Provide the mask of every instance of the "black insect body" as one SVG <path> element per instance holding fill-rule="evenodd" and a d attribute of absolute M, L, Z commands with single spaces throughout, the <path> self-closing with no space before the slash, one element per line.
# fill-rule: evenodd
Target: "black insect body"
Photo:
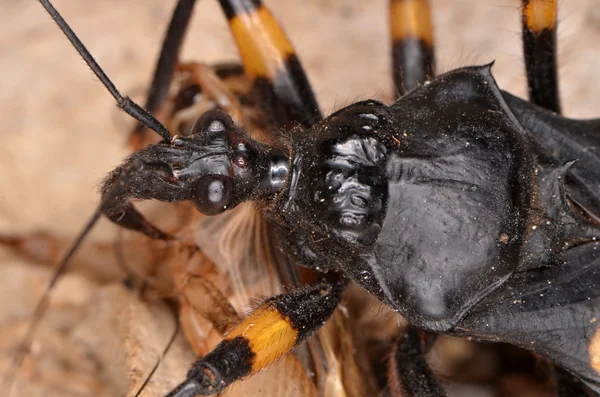
<path fill-rule="evenodd" d="M 571 198 L 589 192 L 598 200 L 598 162 L 571 162 L 574 148 L 583 145 L 592 148 L 600 144 L 596 121 L 579 123 L 579 138 L 555 127 L 554 120 L 577 125 L 500 91 L 486 66 L 449 72 L 404 97 L 390 107 L 368 101 L 341 110 L 315 126 L 310 139 L 304 139 L 301 130 L 293 134 L 291 179 L 286 192 L 272 207 L 290 230 L 303 230 L 303 235 L 284 233 L 302 264 L 333 270 L 341 269 L 360 285 L 388 303 L 419 328 L 506 341 L 537 351 L 585 378 L 598 391 L 598 372 L 589 366 L 598 354 L 588 346 L 597 328 L 594 321 L 600 307 L 597 295 L 600 285 L 598 242 L 600 225 L 583 214 Z M 550 131 L 562 138 L 559 145 L 545 138 Z M 525 130 L 518 117 L 528 117 L 529 128 Z M 542 147 L 553 156 L 542 161 Z M 588 264 L 580 263 L 585 255 Z"/>
<path fill-rule="evenodd" d="M 289 240 L 303 264 L 329 269 L 341 269 L 355 281 L 397 309 L 419 327 L 434 331 L 447 331 L 455 327 L 470 309 L 510 278 L 513 273 L 556 263 L 558 255 L 571 246 L 591 242 L 600 237 L 598 225 L 576 214 L 577 210 L 569 205 L 570 190 L 594 189 L 597 181 L 593 164 L 540 164 L 531 141 L 539 138 L 535 129 L 526 132 L 504 100 L 487 67 L 461 69 L 441 76 L 426 86 L 414 91 L 389 107 L 372 101 L 355 104 L 336 113 L 314 126 L 312 133 L 292 132 L 291 180 L 283 197 L 278 197 L 271 211 L 282 218 L 289 230 L 302 230 L 305 236 Z M 582 186 L 572 185 L 565 191 L 563 178 L 574 170 L 580 173 Z M 600 143 L 593 129 L 587 138 L 589 146 Z M 544 121 L 545 114 L 538 110 L 537 114 L 527 114 Z M 513 107 L 523 106 L 512 97 Z"/>
<path fill-rule="evenodd" d="M 376 101 L 358 102 L 322 119 L 312 104 L 314 123 L 301 124 L 278 137 L 278 145 L 267 145 L 250 138 L 224 111 L 216 110 L 203 114 L 186 137 L 172 137 L 135 153 L 108 178 L 103 189 L 102 212 L 118 224 L 164 240 L 173 238 L 149 223 L 130 203 L 130 199 L 155 199 L 171 202 L 190 201 L 205 215 L 215 215 L 252 200 L 277 229 L 281 249 L 300 264 L 326 273 L 321 281 L 269 299 L 226 335 L 216 349 L 195 363 L 184 382 L 168 396 L 210 395 L 274 362 L 313 333 L 327 320 L 339 302 L 348 277 L 398 311 L 419 329 L 484 340 L 508 342 L 544 356 L 576 376 L 596 392 L 600 392 L 600 251 L 600 120 L 580 121 L 570 120 L 499 90 L 488 66 L 462 68 L 431 79 L 388 106 Z M 437 396 L 444 395 L 422 358 L 414 327 L 394 349 L 395 374 L 408 396 Z M 245 13 L 265 17 L 260 2 L 221 2 L 230 21 Z M 289 90 L 305 84 L 298 61 L 284 44 L 279 47 L 295 77 Z M 265 89 L 282 90 L 278 83 L 292 81 L 271 76 L 260 81 L 263 97 Z M 166 129 L 143 113 L 135 117 L 162 134 Z M 288 93 L 280 96 L 310 104 L 314 99 L 303 90 L 304 100 Z M 264 71 L 250 62 L 245 68 L 259 76 Z M 128 111 L 135 114 L 136 107 L 129 105 Z"/>
<path fill-rule="evenodd" d="M 418 327 L 434 331 L 447 331 L 453 328 L 469 309 L 505 281 L 518 268 L 520 247 L 524 245 L 525 229 L 529 207 L 533 160 L 524 135 L 495 91 L 495 85 L 487 67 L 461 70 L 440 77 L 427 86 L 413 92 L 390 107 L 374 102 L 362 102 L 340 111 L 315 126 L 314 140 L 294 139 L 292 180 L 286 195 L 274 205 L 291 229 L 307 231 L 318 243 L 305 242 L 325 268 L 341 268 L 362 286 L 396 308 Z M 302 262 L 312 265 L 306 258 Z"/>
<path fill-rule="evenodd" d="M 567 120 L 499 91 L 488 66 L 460 69 L 441 76 L 389 106 L 373 101 L 360 102 L 336 112 L 307 130 L 295 128 L 287 137 L 288 162 L 282 161 L 282 151 L 270 149 L 244 136 L 222 112 L 204 115 L 190 141 L 159 144 L 148 149 L 148 153 L 161 153 L 162 168 L 172 167 L 175 160 L 163 154 L 167 150 L 187 150 L 191 155 L 184 168 L 175 172 L 186 195 L 160 199 L 192 200 L 200 211 L 212 215 L 253 199 L 280 228 L 280 236 L 301 264 L 327 271 L 340 271 L 407 317 L 416 326 L 425 330 L 505 341 L 534 350 L 577 374 L 596 390 L 600 390 L 600 375 L 589 365 L 599 353 L 588 349 L 597 327 L 593 320 L 599 311 L 600 263 L 598 215 L 588 218 L 571 198 L 588 193 L 598 199 L 596 172 L 600 164 L 569 162 L 577 145 L 600 145 L 595 123 Z M 583 135 L 570 137 L 555 121 L 577 125 Z M 549 131 L 562 135 L 560 147 L 544 139 Z M 157 181 L 144 177 L 143 184 L 157 187 Z M 526 130 L 519 118 L 527 118 L 530 127 Z M 542 148 L 550 149 L 551 159 L 543 156 Z M 202 155 L 208 147 L 219 154 Z M 146 152 L 133 156 L 143 160 Z M 132 180 L 131 190 L 140 189 Z"/>

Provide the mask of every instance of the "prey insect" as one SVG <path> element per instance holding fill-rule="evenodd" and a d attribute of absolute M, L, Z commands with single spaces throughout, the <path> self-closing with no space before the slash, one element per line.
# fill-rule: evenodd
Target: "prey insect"
<path fill-rule="evenodd" d="M 409 93 L 390 107 L 374 101 L 359 102 L 321 120 L 312 100 L 299 96 L 303 106 L 291 106 L 302 116 L 285 116 L 308 125 L 292 128 L 279 144 L 269 146 L 249 138 L 224 112 L 210 111 L 196 122 L 190 136 L 166 140 L 137 153 L 111 175 L 105 186 L 102 210 L 113 221 L 156 238 L 171 238 L 144 219 L 128 202 L 128 198 L 192 201 L 200 211 L 211 216 L 254 199 L 279 230 L 282 247 L 304 265 L 329 273 L 322 280 L 305 288 L 267 300 L 256 312 L 230 331 L 222 344 L 194 365 L 185 382 L 170 395 L 215 394 L 237 379 L 254 373 L 306 338 L 326 320 L 339 300 L 348 277 L 406 316 L 414 326 L 429 331 L 513 343 L 541 354 L 571 372 L 598 392 L 597 295 L 598 181 L 596 162 L 597 121 L 577 122 L 556 115 L 498 90 L 487 66 L 461 69 L 438 77 Z M 398 343 L 393 354 L 392 375 L 409 395 L 442 395 L 442 391 L 423 361 L 415 327 Z M 425 55 L 413 81 L 404 55 L 395 57 L 397 69 L 404 71 L 396 81 L 398 92 L 432 77 L 431 40 L 420 30 L 398 29 L 398 48 Z M 556 28 L 546 12 L 539 22 L 544 28 L 537 32 L 527 13 L 536 2 L 523 5 L 525 26 L 533 31 L 533 46 L 542 33 Z M 243 15 L 262 16 L 260 4 L 242 2 L 246 7 L 227 9 L 230 21 L 244 20 Z M 557 110 L 556 91 L 540 95 L 555 100 L 551 104 L 537 103 Z M 261 73 L 254 73 L 258 86 L 277 81 L 278 74 L 260 82 Z M 147 125 L 160 132 L 166 131 L 142 113 Z M 280 59 L 290 60 L 285 46 L 278 46 Z M 428 381 L 415 382 L 415 368 Z M 284 341 L 274 348 L 263 339 Z M 555 10 L 554 1 L 542 5 Z M 540 93 L 533 82 L 532 94 Z"/>

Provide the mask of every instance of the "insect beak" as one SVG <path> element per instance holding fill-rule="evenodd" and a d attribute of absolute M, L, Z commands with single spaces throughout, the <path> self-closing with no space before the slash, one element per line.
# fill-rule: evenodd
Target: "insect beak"
<path fill-rule="evenodd" d="M 227 154 L 222 152 L 214 153 L 204 153 L 198 156 L 194 156 L 185 167 L 176 172 L 177 179 L 181 180 L 189 178 L 192 179 L 196 179 L 208 175 L 215 175 L 230 176 L 231 172 L 231 166 L 229 158 Z"/>

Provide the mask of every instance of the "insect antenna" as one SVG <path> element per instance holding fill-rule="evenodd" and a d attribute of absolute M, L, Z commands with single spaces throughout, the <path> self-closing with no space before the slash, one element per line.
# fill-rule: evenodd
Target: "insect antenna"
<path fill-rule="evenodd" d="M 115 99 L 118 105 L 121 109 L 141 123 L 159 134 L 165 141 L 170 141 L 171 135 L 165 126 L 142 107 L 126 96 L 122 96 L 115 86 L 102 69 L 87 49 L 59 13 L 52 5 L 49 0 L 39 0 L 42 5 L 54 20 L 75 48 L 79 54 Z"/>
<path fill-rule="evenodd" d="M 103 214 L 103 210 L 106 205 L 117 196 L 122 195 L 127 184 L 132 174 L 140 170 L 143 166 L 141 163 L 133 161 L 119 176 L 117 180 L 101 201 L 94 212 L 69 248 L 58 263 L 51 278 L 48 283 L 32 314 L 32 318 L 23 337 L 17 347 L 13 363 L 5 373 L 5 377 L 0 385 L 0 397 L 9 396 L 11 391 L 17 370 L 20 369 L 27 355 L 30 351 L 33 337 L 50 302 L 51 292 L 59 280 L 66 270 L 71 260 L 89 233 Z"/>
<path fill-rule="evenodd" d="M 147 99 L 145 105 L 145 109 L 150 112 L 155 112 L 167 97 L 168 91 L 175 72 L 176 67 L 179 60 L 179 53 L 186 33 L 188 28 L 192 13 L 196 0 L 179 0 L 173 12 L 156 66 Z M 142 125 L 138 124 L 134 132 L 140 134 Z"/>
<path fill-rule="evenodd" d="M 158 369 L 161 363 L 164 359 L 169 350 L 173 344 L 180 330 L 180 322 L 176 310 L 171 306 L 172 312 L 174 319 L 175 324 L 175 328 L 170 338 L 161 353 L 154 365 L 133 397 L 139 397 L 145 388 L 149 383 L 151 379 Z"/>

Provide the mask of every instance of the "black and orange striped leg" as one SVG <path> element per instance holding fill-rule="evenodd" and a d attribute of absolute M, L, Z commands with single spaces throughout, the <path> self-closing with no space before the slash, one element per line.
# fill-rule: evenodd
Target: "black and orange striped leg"
<path fill-rule="evenodd" d="M 293 47 L 282 29 L 269 11 L 260 0 L 219 0 L 223 9 L 238 47 L 245 70 L 254 83 L 254 92 L 258 101 L 261 105 L 268 121 L 274 129 L 287 128 L 297 123 L 307 128 L 322 118 L 315 96 Z"/>
<path fill-rule="evenodd" d="M 234 382 L 251 375 L 272 364 L 317 331 L 333 313 L 341 298 L 346 283 L 338 278 L 330 278 L 294 291 L 276 296 L 267 300 L 227 334 L 225 338 L 214 350 L 194 364 L 188 373 L 186 380 L 170 393 L 167 397 L 189 397 L 199 395 L 215 395 Z"/>
<path fill-rule="evenodd" d="M 270 130 L 276 133 L 282 129 L 286 130 L 298 124 L 307 129 L 322 118 L 318 103 L 308 79 L 291 43 L 283 30 L 271 13 L 260 0 L 219 0 L 237 44 L 245 71 L 252 82 L 252 94 L 259 105 Z M 288 259 L 282 257 L 279 268 L 284 282 L 290 285 L 298 285 L 299 278 L 296 267 Z M 316 338 L 308 342 L 312 357 L 323 357 L 320 340 Z M 316 367 L 323 366 L 322 360 L 314 359 Z M 266 229 L 272 230 L 271 226 Z"/>
<path fill-rule="evenodd" d="M 556 45 L 557 17 L 557 0 L 522 0 L 523 49 L 528 82 L 529 96 L 531 102 L 549 110 L 559 113 L 561 112 L 558 83 Z"/>
<path fill-rule="evenodd" d="M 176 69 L 180 51 L 189 23 L 196 0 L 178 0 L 177 4 L 174 10 L 166 33 L 163 42 L 158 60 L 155 67 L 152 81 L 144 107 L 150 114 L 155 114 L 167 97 L 170 85 Z M 146 129 L 144 125 L 138 124 L 135 129 L 131 132 L 129 139 L 129 145 L 136 150 L 140 148 L 141 143 L 145 141 L 144 137 Z"/>
<path fill-rule="evenodd" d="M 392 65 L 394 85 L 398 95 L 403 95 L 435 76 L 435 60 L 433 42 L 433 29 L 429 0 L 390 0 L 390 8 L 389 13 L 392 44 Z"/>
<path fill-rule="evenodd" d="M 427 363 L 423 355 L 423 350 L 419 330 L 411 326 L 396 344 L 390 358 L 388 375 L 389 379 L 389 390 L 392 396 L 397 397 L 443 397 L 447 395 L 437 381 L 433 372 Z M 428 343 L 432 341 L 424 341 Z"/>

